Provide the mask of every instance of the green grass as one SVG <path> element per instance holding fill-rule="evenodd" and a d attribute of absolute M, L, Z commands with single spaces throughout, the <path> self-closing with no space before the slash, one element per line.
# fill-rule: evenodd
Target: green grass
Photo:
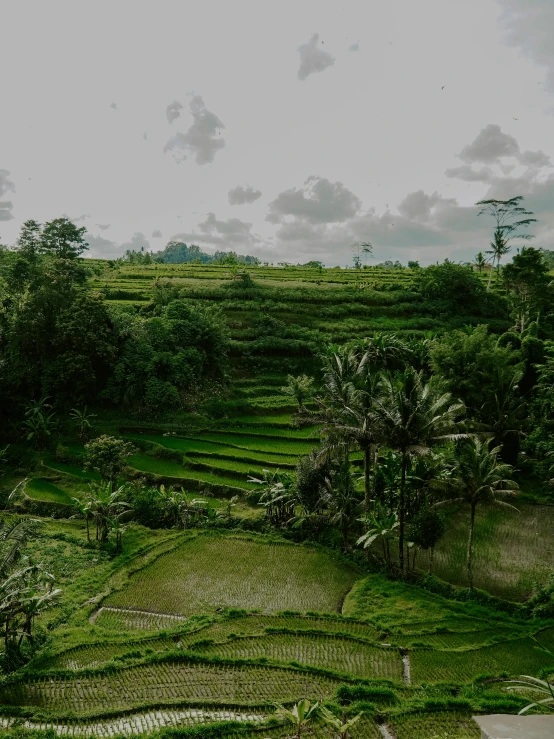
<path fill-rule="evenodd" d="M 480 730 L 469 714 L 440 712 L 415 715 L 394 716 L 389 722 L 396 735 L 396 739 L 478 739 L 482 736 Z"/>
<path fill-rule="evenodd" d="M 288 544 L 269 543 L 264 540 L 205 534 L 196 536 L 133 576 L 128 586 L 108 597 L 105 605 L 187 615 L 214 612 L 217 607 L 256 609 L 267 612 L 289 609 L 299 610 L 338 611 L 341 601 L 358 577 L 354 570 L 338 562 L 328 553 L 322 550 Z"/>
<path fill-rule="evenodd" d="M 72 505 L 71 497 L 65 491 L 46 480 L 39 478 L 32 478 L 27 483 L 25 487 L 25 492 L 28 497 L 36 501 L 66 505 Z"/>
<path fill-rule="evenodd" d="M 187 480 L 192 480 L 209 483 L 214 485 L 246 489 L 254 489 L 254 484 L 246 481 L 246 474 L 244 481 L 205 471 L 201 472 L 184 467 L 176 462 L 169 460 L 164 460 L 144 454 L 135 454 L 129 458 L 128 463 L 133 469 L 163 477 L 169 477 L 181 480 L 185 486 Z"/>

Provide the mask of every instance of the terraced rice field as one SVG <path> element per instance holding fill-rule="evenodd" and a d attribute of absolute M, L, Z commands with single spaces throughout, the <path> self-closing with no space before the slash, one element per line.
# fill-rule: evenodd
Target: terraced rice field
<path fill-rule="evenodd" d="M 65 491 L 46 480 L 38 478 L 33 478 L 26 483 L 25 492 L 30 499 L 42 502 L 52 503 L 66 505 L 71 505 L 72 503 L 70 496 Z"/>
<path fill-rule="evenodd" d="M 102 607 L 94 617 L 94 623 L 98 626 L 115 631 L 156 631 L 174 628 L 180 621 L 185 621 L 184 617 L 141 611 L 116 608 Z"/>
<path fill-rule="evenodd" d="M 301 610 L 338 611 L 344 597 L 359 575 L 355 570 L 340 564 L 326 551 L 288 544 L 274 544 L 261 540 L 205 534 L 191 539 L 175 550 L 158 558 L 155 562 L 133 576 L 128 586 L 107 598 L 104 605 L 184 615 L 214 612 L 219 607 L 255 609 L 268 612 L 289 609 Z"/>
<path fill-rule="evenodd" d="M 449 714 L 445 712 L 438 713 L 424 713 L 417 715 L 408 715 L 395 717 L 389 722 L 397 739 L 479 739 L 481 735 L 480 730 L 468 714 Z"/>
<path fill-rule="evenodd" d="M 250 665 L 246 671 L 235 665 L 195 664 L 185 660 L 181 662 L 164 662 L 120 669 L 113 673 L 94 675 L 76 675 L 71 678 L 57 676 L 53 673 L 44 678 L 0 688 L 0 700 L 1 704 L 47 708 L 51 711 L 72 711 L 79 715 L 95 714 L 106 709 L 124 711 L 150 704 L 165 706 L 186 702 L 190 705 L 197 704 L 259 706 L 267 701 L 287 702 L 297 700 L 302 694 L 322 698 L 330 696 L 338 684 L 337 680 L 300 671 Z"/>
<path fill-rule="evenodd" d="M 348 673 L 356 677 L 378 679 L 391 679 L 400 681 L 402 677 L 402 669 L 401 658 L 398 650 L 370 646 L 357 640 L 340 637 L 294 634 L 273 634 L 257 637 L 240 637 L 223 643 L 219 643 L 197 650 L 203 654 L 221 656 L 225 658 L 254 659 L 264 657 L 269 660 L 284 663 L 291 662 Z"/>
<path fill-rule="evenodd" d="M 549 656 L 539 649 L 536 641 L 527 637 L 521 639 L 497 644 L 479 649 L 458 651 L 436 651 L 414 650 L 410 655 L 412 680 L 416 683 L 437 682 L 454 682 L 459 683 L 470 682 L 478 676 L 483 674 L 498 675 L 505 673 L 512 675 L 524 674 L 537 676 L 543 668 L 554 667 L 554 657 Z"/>

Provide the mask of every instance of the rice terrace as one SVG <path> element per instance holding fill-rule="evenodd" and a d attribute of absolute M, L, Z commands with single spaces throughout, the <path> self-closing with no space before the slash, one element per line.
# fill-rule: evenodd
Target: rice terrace
<path fill-rule="evenodd" d="M 149 2 L 20 4 L 0 1 L 10 73 L 5 76 L 0 159 L 0 739 L 507 739 L 514 725 L 540 725 L 554 738 L 554 196 L 550 70 L 552 12 L 542 0 L 516 11 L 508 0 L 348 3 Z"/>

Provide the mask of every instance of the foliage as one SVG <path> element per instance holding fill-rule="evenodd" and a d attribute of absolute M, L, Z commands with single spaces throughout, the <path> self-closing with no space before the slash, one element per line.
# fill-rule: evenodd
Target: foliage
<path fill-rule="evenodd" d="M 94 470 L 101 476 L 102 480 L 111 484 L 112 488 L 115 488 L 118 476 L 122 474 L 126 467 L 126 461 L 134 452 L 134 446 L 130 442 L 104 434 L 89 442 L 85 446 L 86 454 L 85 469 Z"/>
<path fill-rule="evenodd" d="M 508 691 L 527 692 L 531 693 L 534 697 L 538 694 L 547 696 L 528 705 L 519 711 L 519 714 L 523 714 L 532 708 L 539 706 L 545 706 L 554 705 L 554 684 L 547 680 L 543 680 L 530 676 L 523 675 L 517 680 L 508 681 L 510 687 L 506 687 Z"/>
<path fill-rule="evenodd" d="M 288 375 L 287 380 L 287 385 L 282 387 L 281 390 L 284 394 L 293 398 L 298 404 L 299 410 L 303 408 L 306 401 L 312 397 L 313 393 L 313 387 L 314 379 L 305 375 L 296 376 Z"/>

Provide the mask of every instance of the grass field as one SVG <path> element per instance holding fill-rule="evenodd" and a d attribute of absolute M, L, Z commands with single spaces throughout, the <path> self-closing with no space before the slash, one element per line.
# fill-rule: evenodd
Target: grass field
<path fill-rule="evenodd" d="M 31 499 L 43 502 L 60 504 L 65 505 L 71 505 L 72 503 L 70 496 L 66 492 L 50 482 L 46 480 L 37 478 L 33 478 L 26 483 L 25 491 L 26 495 Z"/>

